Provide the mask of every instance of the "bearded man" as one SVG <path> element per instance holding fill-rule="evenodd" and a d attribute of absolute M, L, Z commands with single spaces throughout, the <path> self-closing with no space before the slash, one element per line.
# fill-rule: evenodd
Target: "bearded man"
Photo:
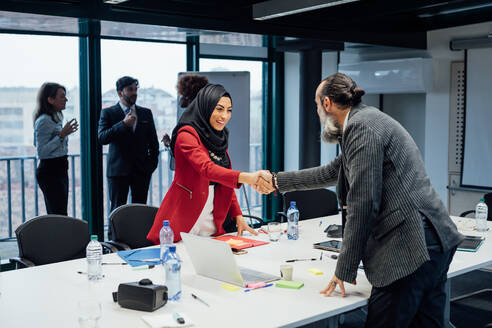
<path fill-rule="evenodd" d="M 340 143 L 341 154 L 328 165 L 291 172 L 272 173 L 272 187 L 283 193 L 296 190 L 316 189 L 338 184 L 340 204 L 346 209 L 346 220 L 343 235 L 343 242 L 335 273 L 329 284 L 321 293 L 330 296 L 338 285 L 343 296 L 345 295 L 344 282 L 355 283 L 359 265 L 362 260 L 367 279 L 373 285 L 369 301 L 366 327 L 444 327 L 445 290 L 448 269 L 458 244 L 463 238 L 450 218 L 444 205 L 432 186 L 417 146 L 407 131 L 396 121 L 376 108 L 364 105 L 360 99 L 365 93 L 349 76 L 338 73 L 323 80 L 317 88 L 315 99 L 318 114 L 323 128 L 322 140 L 332 143 Z"/>

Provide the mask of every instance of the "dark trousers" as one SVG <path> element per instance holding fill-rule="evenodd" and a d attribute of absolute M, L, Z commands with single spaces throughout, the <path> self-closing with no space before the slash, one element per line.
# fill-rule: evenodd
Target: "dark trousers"
<path fill-rule="evenodd" d="M 43 193 L 46 207 L 47 214 L 52 214 L 67 215 L 68 191 L 68 161 L 67 156 L 49 159 L 41 159 L 36 170 L 36 178 L 39 186 Z"/>
<path fill-rule="evenodd" d="M 132 174 L 128 176 L 112 177 L 108 178 L 108 186 L 110 195 L 111 207 L 111 211 L 118 207 L 127 203 L 127 201 L 129 190 L 131 190 L 132 203 L 138 203 L 145 204 L 147 200 L 148 191 L 151 175 Z"/>
<path fill-rule="evenodd" d="M 425 218 L 424 223 L 425 238 L 431 261 L 426 262 L 412 274 L 396 281 L 385 287 L 379 288 L 373 287 L 369 300 L 366 327 L 370 328 L 377 327 L 417 327 L 421 328 L 434 327 L 445 327 L 444 314 L 446 300 L 445 285 L 447 278 L 447 272 L 457 247 L 442 253 L 440 241 L 431 225 Z"/>

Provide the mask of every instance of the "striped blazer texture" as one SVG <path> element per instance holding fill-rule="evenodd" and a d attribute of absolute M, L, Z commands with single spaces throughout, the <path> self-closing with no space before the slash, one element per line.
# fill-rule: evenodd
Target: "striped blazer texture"
<path fill-rule="evenodd" d="M 424 168 L 424 164 L 417 146 L 406 130 L 396 121 L 376 108 L 360 104 L 351 109 L 347 125 L 342 137 L 342 153 L 327 165 L 298 171 L 278 173 L 278 185 L 281 192 L 314 189 L 336 185 L 342 168 L 348 181 L 347 204 L 347 217 L 342 246 L 335 273 L 338 278 L 351 283 L 356 279 L 358 266 L 362 259 L 367 279 L 374 287 L 383 287 L 410 274 L 430 259 L 426 246 L 422 222 L 422 215 L 429 219 L 436 231 L 444 252 L 455 247 L 463 238 L 450 218 L 444 205 L 432 186 Z"/>

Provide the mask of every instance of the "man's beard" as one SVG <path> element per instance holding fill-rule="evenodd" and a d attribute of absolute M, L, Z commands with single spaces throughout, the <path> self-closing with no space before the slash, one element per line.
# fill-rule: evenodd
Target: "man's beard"
<path fill-rule="evenodd" d="M 135 104 L 137 99 L 137 95 L 134 95 L 129 97 L 123 94 L 123 99 L 131 106 Z"/>
<path fill-rule="evenodd" d="M 322 109 L 320 116 L 320 120 L 322 127 L 321 137 L 324 142 L 334 144 L 338 143 L 338 139 L 342 134 L 342 129 L 339 123 L 332 116 L 328 114 Z"/>

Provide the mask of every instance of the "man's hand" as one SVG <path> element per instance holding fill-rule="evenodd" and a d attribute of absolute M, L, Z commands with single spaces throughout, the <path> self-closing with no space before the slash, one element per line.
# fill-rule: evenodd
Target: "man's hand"
<path fill-rule="evenodd" d="M 67 136 L 73 133 L 78 130 L 78 123 L 74 117 L 73 119 L 66 123 L 64 127 L 62 129 L 59 134 L 60 138 L 64 139 Z"/>
<path fill-rule="evenodd" d="M 243 216 L 241 215 L 240 215 L 235 218 L 236 219 L 237 231 L 237 236 L 241 236 L 243 232 L 243 231 L 247 230 L 248 231 L 254 235 L 258 235 L 258 232 L 257 232 L 248 225 L 245 221 Z"/>
<path fill-rule="evenodd" d="M 258 192 L 263 194 L 267 194 L 271 193 L 274 189 L 271 185 L 271 180 L 268 180 L 268 175 L 269 175 L 268 171 L 256 171 L 258 172 L 251 173 L 241 172 L 239 176 L 238 183 L 245 183 L 251 186 Z"/>
<path fill-rule="evenodd" d="M 265 194 L 268 194 L 275 190 L 273 186 L 272 185 L 272 176 L 269 171 L 265 170 L 261 170 L 261 171 L 256 172 L 259 173 L 259 178 L 256 183 L 252 186 L 257 192 Z"/>
<path fill-rule="evenodd" d="M 344 282 L 338 278 L 334 275 L 333 274 L 333 278 L 330 281 L 330 282 L 326 288 L 319 293 L 322 294 L 323 294 L 328 297 L 329 296 L 331 296 L 334 291 L 335 290 L 337 285 L 340 287 L 342 297 L 345 297 L 346 292 L 345 294 Z M 355 281 L 351 284 L 356 285 L 356 281 Z"/>
<path fill-rule="evenodd" d="M 164 145 L 166 148 L 170 148 L 171 143 L 171 139 L 169 135 L 166 133 L 165 133 L 162 138 L 161 141 Z"/>
<path fill-rule="evenodd" d="M 123 121 L 126 126 L 129 127 L 133 127 L 133 124 L 134 126 L 136 120 L 136 116 L 133 115 L 133 110 L 131 107 L 130 110 L 126 115 Z"/>

